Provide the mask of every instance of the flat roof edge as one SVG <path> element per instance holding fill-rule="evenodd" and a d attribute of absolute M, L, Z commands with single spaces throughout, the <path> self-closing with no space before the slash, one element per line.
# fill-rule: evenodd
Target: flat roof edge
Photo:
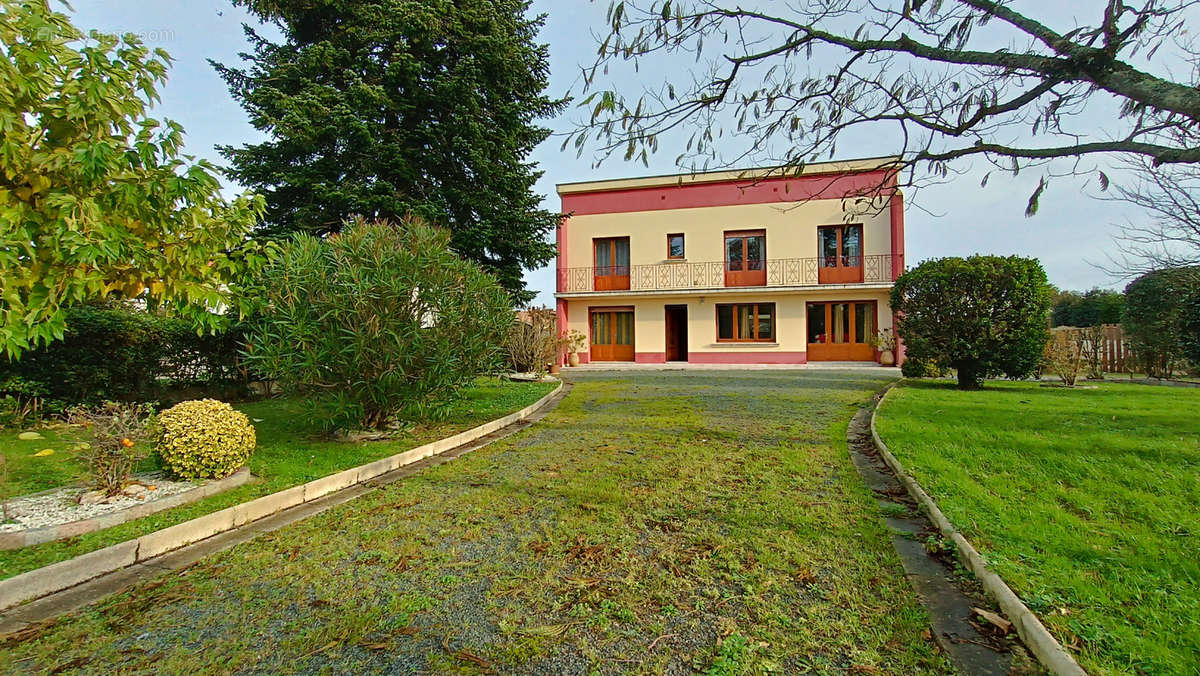
<path fill-rule="evenodd" d="M 775 166 L 690 173 L 672 174 L 560 183 L 555 185 L 558 195 L 629 189 L 648 188 L 745 180 L 749 181 L 785 177 L 779 172 L 783 167 Z M 857 173 L 881 170 L 901 162 L 901 156 L 881 156 L 881 157 L 826 161 L 806 164 L 800 176 L 807 176 L 834 173 Z"/>

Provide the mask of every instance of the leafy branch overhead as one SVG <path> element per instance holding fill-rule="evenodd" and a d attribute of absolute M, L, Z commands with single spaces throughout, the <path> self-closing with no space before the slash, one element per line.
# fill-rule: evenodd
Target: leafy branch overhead
<path fill-rule="evenodd" d="M 1200 75 L 1192 65 L 1200 53 L 1181 38 L 1195 0 L 1110 1 L 1073 11 L 1083 23 L 1065 33 L 1001 0 L 909 0 L 881 3 L 865 0 L 809 0 L 729 6 L 707 0 L 686 1 L 613 2 L 595 63 L 584 71 L 586 118 L 563 143 L 584 151 L 592 142 L 601 161 L 615 153 L 646 162 L 666 135 L 680 138 L 679 164 L 699 168 L 767 161 L 789 171 L 836 154 L 839 141 L 869 138 L 884 152 L 900 156 L 895 172 L 907 171 L 910 185 L 919 166 L 933 178 L 949 175 L 951 161 L 980 155 L 1001 170 L 1014 172 L 1062 158 L 1074 159 L 1105 154 L 1139 155 L 1156 165 L 1200 163 Z M 674 69 L 668 81 L 638 92 L 625 89 L 620 75 L 650 63 L 682 62 L 681 55 L 696 62 L 691 70 Z M 1027 213 L 1034 214 L 1046 183 L 1044 179 L 1030 199 Z"/>
<path fill-rule="evenodd" d="M 172 303 L 203 328 L 213 328 L 223 320 L 213 312 L 233 302 L 229 287 L 245 269 L 264 264 L 269 251 L 246 238 L 262 209 L 262 200 L 248 197 L 223 199 L 215 166 L 182 153 L 183 130 L 177 123 L 149 118 L 147 109 L 158 100 L 157 88 L 165 81 L 170 58 L 165 51 L 147 49 L 133 34 L 119 37 L 92 32 L 85 37 L 63 14 L 51 11 L 46 2 L 0 2 L 0 303 L 0 350 L 10 355 L 63 336 L 67 306 L 109 297 L 142 297 L 152 303 Z"/>

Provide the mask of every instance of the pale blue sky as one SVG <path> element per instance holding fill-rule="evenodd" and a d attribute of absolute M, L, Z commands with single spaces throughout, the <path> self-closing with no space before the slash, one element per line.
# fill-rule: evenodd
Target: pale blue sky
<path fill-rule="evenodd" d="M 1041 211 L 1033 218 L 1024 217 L 1025 202 L 1039 180 L 1033 171 L 1015 178 L 993 175 L 986 189 L 978 188 L 983 169 L 976 168 L 952 183 L 923 189 L 917 197 L 924 210 L 909 207 L 906 216 L 909 264 L 932 257 L 986 253 L 1031 255 L 1041 259 L 1054 283 L 1062 288 L 1082 289 L 1119 284 L 1088 262 L 1104 262 L 1112 246 L 1112 225 L 1137 214 L 1126 207 L 1088 197 L 1083 180 L 1057 179 L 1043 201 Z M 73 20 L 80 28 L 141 34 L 150 45 L 166 49 L 176 59 L 156 114 L 178 121 L 185 127 L 187 152 L 220 162 L 215 146 L 261 140 L 206 59 L 211 58 L 227 63 L 236 61 L 238 52 L 247 48 L 241 26 L 246 13 L 220 0 L 161 0 L 153 3 L 131 0 L 75 0 Z M 549 13 L 541 38 L 551 46 L 552 95 L 578 89 L 579 67 L 594 60 L 595 43 L 591 32 L 602 28 L 607 2 L 590 3 L 579 0 L 535 0 L 534 10 Z M 537 149 L 534 158 L 547 173 L 536 187 L 548 208 L 560 208 L 553 185 L 564 182 L 673 172 L 678 149 L 664 147 L 648 166 L 612 159 L 596 170 L 589 155 L 578 159 L 573 151 L 559 152 L 560 139 L 552 138 Z M 887 155 L 897 148 L 886 138 L 858 138 L 839 145 L 839 157 Z M 549 268 L 527 273 L 528 284 L 539 292 L 537 303 L 553 305 L 553 271 Z M 546 124 L 557 130 L 568 130 L 577 113 L 573 110 Z M 670 73 L 671 64 L 663 64 L 653 72 L 643 71 L 640 76 L 649 83 Z"/>

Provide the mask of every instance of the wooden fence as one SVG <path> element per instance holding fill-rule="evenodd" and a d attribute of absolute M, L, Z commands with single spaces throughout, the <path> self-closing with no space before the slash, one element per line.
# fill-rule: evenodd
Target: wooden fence
<path fill-rule="evenodd" d="M 1106 324 L 1102 326 L 1100 342 L 1098 347 L 1101 369 L 1108 373 L 1126 373 L 1132 371 L 1136 366 L 1133 354 L 1124 335 L 1123 329 L 1120 324 Z M 1054 327 L 1051 331 L 1082 330 L 1075 327 Z"/>

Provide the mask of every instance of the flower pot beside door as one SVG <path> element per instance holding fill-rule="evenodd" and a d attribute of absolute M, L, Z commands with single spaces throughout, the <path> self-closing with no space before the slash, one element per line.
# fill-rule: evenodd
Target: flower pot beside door
<path fill-rule="evenodd" d="M 893 366 L 895 363 L 895 350 L 897 345 L 896 336 L 893 330 L 885 328 L 877 332 L 868 339 L 868 343 L 873 346 L 879 354 L 878 361 L 883 366 Z"/>
<path fill-rule="evenodd" d="M 580 365 L 580 358 L 579 353 L 586 349 L 588 345 L 587 336 L 580 331 L 572 329 L 560 335 L 560 343 L 566 348 L 568 355 L 567 359 L 570 366 L 574 367 Z"/>

